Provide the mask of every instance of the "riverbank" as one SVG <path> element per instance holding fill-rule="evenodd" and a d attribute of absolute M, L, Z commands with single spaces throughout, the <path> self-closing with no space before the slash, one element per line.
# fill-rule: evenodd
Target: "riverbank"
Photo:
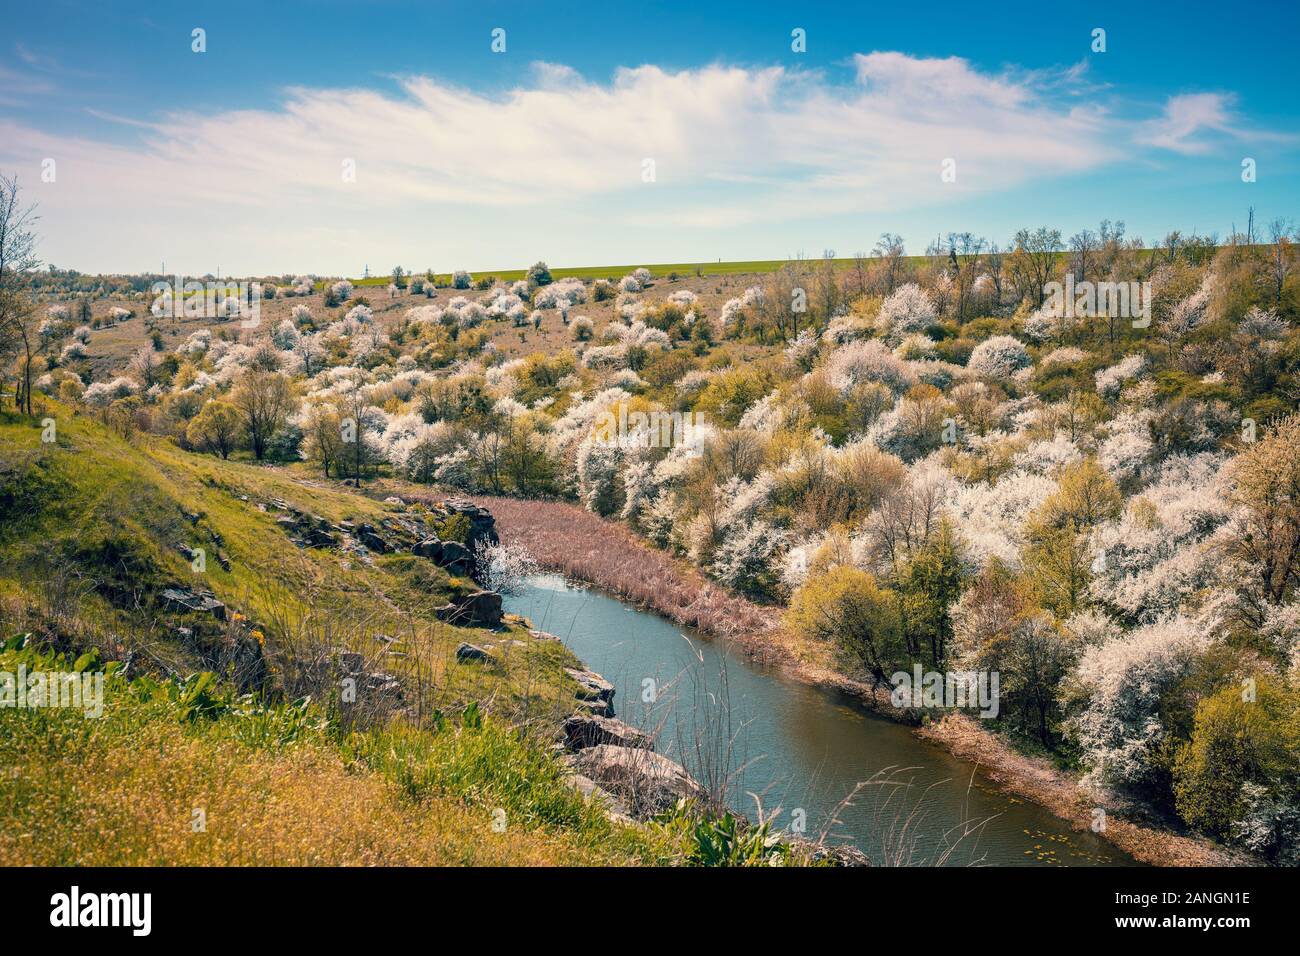
<path fill-rule="evenodd" d="M 796 646 L 780 625 L 781 607 L 764 607 L 718 587 L 689 565 L 647 545 L 623 525 L 602 519 L 570 503 L 481 496 L 472 499 L 492 512 L 503 541 L 524 543 L 541 566 L 584 582 L 675 622 L 726 640 L 757 664 L 778 667 L 799 681 L 847 692 L 886 716 L 899 717 L 884 694 L 835 670 L 823 649 Z M 954 715 L 915 730 L 918 736 L 972 762 L 1004 791 L 1042 806 L 1081 832 L 1092 828 L 1095 808 L 1106 809 L 1106 828 L 1097 835 L 1145 863 L 1160 866 L 1229 866 L 1258 865 L 1259 861 L 1202 838 L 1185 836 L 1126 818 L 1122 810 L 1097 801 L 1072 778 L 1044 761 L 1015 752 L 1003 739 L 964 716 Z"/>

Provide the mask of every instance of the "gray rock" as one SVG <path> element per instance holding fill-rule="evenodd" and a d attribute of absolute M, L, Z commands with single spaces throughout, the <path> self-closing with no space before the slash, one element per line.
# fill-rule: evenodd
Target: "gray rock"
<path fill-rule="evenodd" d="M 599 804 L 605 812 L 607 817 L 618 822 L 630 823 L 634 822 L 626 806 L 616 797 L 608 791 L 599 786 L 587 776 L 575 773 L 565 776 L 566 782 L 580 793 L 590 802 Z"/>
<path fill-rule="evenodd" d="M 580 688 L 576 696 L 581 700 L 597 700 L 611 703 L 615 694 L 615 687 L 600 675 L 592 671 L 566 668 L 564 672 L 578 682 Z"/>
<path fill-rule="evenodd" d="M 461 643 L 456 650 L 456 658 L 459 663 L 463 663 L 471 661 L 488 661 L 493 658 L 491 652 L 484 648 L 467 643 Z"/>
<path fill-rule="evenodd" d="M 653 739 L 647 734 L 620 720 L 589 714 L 574 714 L 565 720 L 563 727 L 567 745 L 576 751 L 603 744 L 624 747 L 654 750 Z"/>
<path fill-rule="evenodd" d="M 419 542 L 413 549 L 413 554 L 427 558 L 452 573 L 463 576 L 471 576 L 475 570 L 476 564 L 472 553 L 465 546 L 456 542 L 440 541 L 435 537 Z"/>
<path fill-rule="evenodd" d="M 604 700 L 595 699 L 593 700 L 578 700 L 577 705 L 580 713 L 587 713 L 602 717 L 615 717 L 615 712 L 612 703 Z"/>
<path fill-rule="evenodd" d="M 435 614 L 438 620 L 464 627 L 497 627 L 502 621 L 502 604 L 501 595 L 492 591 L 477 591 L 453 601 L 435 610 Z"/>
<path fill-rule="evenodd" d="M 383 538 L 371 527 L 364 525 L 357 532 L 358 540 L 369 550 L 382 554 L 386 554 L 393 550 L 387 541 Z"/>
<path fill-rule="evenodd" d="M 644 819 L 671 808 L 682 798 L 701 798 L 705 796 L 703 788 L 675 761 L 649 750 L 601 744 L 578 752 L 573 764 L 578 772 L 590 778 L 594 783 L 618 797 L 635 817 Z"/>
<path fill-rule="evenodd" d="M 435 536 L 431 536 L 419 542 L 413 547 L 412 552 L 414 555 L 434 560 L 440 555 L 442 542 Z"/>
<path fill-rule="evenodd" d="M 212 614 L 216 619 L 225 621 L 226 615 L 226 606 L 211 596 L 181 588 L 170 588 L 161 592 L 162 600 L 174 608 L 189 612 L 208 613 Z"/>
<path fill-rule="evenodd" d="M 473 570 L 476 562 L 470 550 L 463 545 L 456 542 L 442 542 L 436 560 L 438 564 L 449 569 L 457 568 L 462 569 L 467 573 Z"/>
<path fill-rule="evenodd" d="M 470 530 L 465 543 L 472 553 L 480 543 L 496 544 L 499 540 L 495 527 L 495 520 L 488 510 L 464 499 L 452 498 L 444 501 L 439 509 L 447 514 L 460 514 L 465 516 L 470 524 Z"/>
<path fill-rule="evenodd" d="M 401 680 L 394 675 L 382 672 L 365 674 L 360 683 L 369 697 L 381 697 L 396 701 L 401 701 L 403 694 Z"/>

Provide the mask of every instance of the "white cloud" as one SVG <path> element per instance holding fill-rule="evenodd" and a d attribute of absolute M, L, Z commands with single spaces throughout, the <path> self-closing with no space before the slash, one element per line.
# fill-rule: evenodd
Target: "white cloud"
<path fill-rule="evenodd" d="M 182 111 L 144 125 L 128 145 L 48 133 L 16 121 L 0 119 L 0 165 L 32 169 L 46 156 L 59 160 L 59 184 L 39 190 L 50 259 L 81 268 L 140 269 L 164 256 L 196 271 L 217 260 L 229 270 L 330 269 L 361 254 L 353 244 L 372 227 L 384 259 L 458 256 L 475 249 L 497 263 L 508 238 L 528 237 L 537 252 L 549 254 L 561 226 L 574 233 L 586 227 L 723 229 L 865 211 L 889 212 L 1012 188 L 1028 180 L 1083 172 L 1119 158 L 1132 132 L 1100 107 L 1080 105 L 1078 67 L 1047 74 L 983 73 L 960 58 L 930 59 L 880 52 L 854 57 L 856 82 L 837 85 L 818 72 L 714 66 L 671 72 L 652 65 L 618 70 L 608 84 L 589 81 L 564 65 L 537 64 L 532 83 L 492 97 L 423 76 L 401 78 L 397 94 L 365 89 L 289 89 L 280 108 L 205 114 Z M 1177 144 L 1215 117 L 1202 106 L 1174 108 L 1151 134 L 1160 145 Z M 957 182 L 941 183 L 941 163 L 956 160 Z M 656 184 L 640 180 L 645 157 L 656 160 Z M 343 160 L 356 161 L 356 182 L 342 181 Z M 143 121 L 125 119 L 124 134 Z"/>

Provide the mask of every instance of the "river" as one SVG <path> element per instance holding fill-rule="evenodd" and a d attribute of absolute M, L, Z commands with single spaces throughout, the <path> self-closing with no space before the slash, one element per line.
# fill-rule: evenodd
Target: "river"
<path fill-rule="evenodd" d="M 506 611 L 527 616 L 536 627 L 559 636 L 580 659 L 615 685 L 617 717 L 656 735 L 656 750 L 679 761 L 704 784 L 727 781 L 728 802 L 751 819 L 758 818 L 757 794 L 766 815 L 778 810 L 774 826 L 856 843 L 878 865 L 1137 865 L 1131 857 L 1089 832 L 1076 831 L 1045 809 L 997 790 L 972 764 L 918 738 L 907 727 L 870 713 L 842 692 L 814 687 L 751 663 L 718 642 L 555 574 L 532 576 L 520 594 L 505 596 Z"/>

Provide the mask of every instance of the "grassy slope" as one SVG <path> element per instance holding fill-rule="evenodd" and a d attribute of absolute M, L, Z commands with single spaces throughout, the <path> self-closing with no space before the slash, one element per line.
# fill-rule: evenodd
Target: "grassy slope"
<path fill-rule="evenodd" d="M 256 503 L 275 498 L 327 519 L 379 522 L 394 509 L 334 484 L 323 484 L 289 471 L 188 453 L 165 441 L 142 435 L 127 443 L 88 416 L 75 417 L 56 404 L 48 415 L 56 420 L 58 443 L 42 445 L 38 426 L 9 417 L 0 419 L 0 445 L 5 459 L 23 459 L 46 492 L 37 507 L 19 508 L 0 532 L 0 595 L 40 602 L 51 564 L 71 565 L 98 585 L 82 604 L 83 617 L 96 619 L 103 629 L 152 630 L 161 618 L 150 597 L 173 583 L 206 588 L 262 626 L 271 654 L 295 652 L 297 643 L 327 638 L 370 655 L 382 650 L 378 635 L 397 639 L 383 665 L 387 670 L 418 669 L 418 679 L 444 709 L 457 709 L 470 701 L 491 698 L 511 716 L 555 719 L 572 699 L 563 669 L 574 661 L 561 646 L 532 640 L 522 627 L 488 637 L 501 645 L 501 667 L 492 671 L 454 665 L 454 648 L 464 640 L 484 642 L 485 634 L 433 622 L 431 610 L 474 585 L 466 579 L 451 578 L 425 560 L 397 555 L 375 557 L 372 565 L 335 550 L 298 549 L 277 526 L 273 508 L 260 512 Z M 176 669 L 195 666 L 163 629 L 146 648 Z M 207 550 L 206 572 L 197 575 L 175 545 L 180 542 Z M 220 567 L 212 531 L 220 536 L 231 570 Z M 133 592 L 114 601 L 106 592 L 114 588 Z M 201 515 L 195 525 L 185 515 Z"/>
<path fill-rule="evenodd" d="M 373 737 L 347 743 L 322 735 L 297 747 L 241 752 L 237 717 L 228 714 L 205 731 L 178 732 L 175 719 L 127 698 L 103 720 L 0 709 L 6 765 L 18 774 L 0 780 L 0 832 L 39 835 L 37 842 L 0 840 L 0 862 L 203 862 L 288 862 L 604 862 L 634 853 L 644 860 L 644 847 L 600 849 L 609 828 L 582 815 L 578 803 L 532 821 L 527 840 L 484 838 L 477 824 L 488 807 L 557 801 L 544 754 L 544 731 L 572 708 L 575 686 L 562 670 L 576 662 L 562 644 L 533 640 L 518 623 L 507 634 L 469 631 L 432 622 L 429 611 L 470 582 L 452 579 L 420 558 L 381 556 L 370 566 L 350 555 L 295 547 L 257 501 L 274 497 L 329 519 L 379 522 L 389 507 L 336 486 L 319 486 L 288 471 L 192 455 L 146 435 L 128 442 L 88 417 L 75 417 L 57 404 L 45 413 L 57 421 L 57 444 L 42 444 L 39 424 L 0 415 L 0 620 L 8 635 L 31 628 L 75 646 L 98 645 L 110 659 L 134 649 L 183 674 L 203 664 L 175 635 L 175 625 L 188 622 L 160 609 L 153 596 L 172 582 L 205 587 L 258 623 L 274 671 L 307 643 L 346 644 L 366 654 L 371 665 L 402 676 L 413 717 L 428 727 L 436 710 L 452 714 L 476 700 L 504 726 L 539 727 L 491 758 L 481 754 L 461 768 L 448 805 L 426 813 L 421 801 L 443 799 L 447 755 L 429 751 L 428 733 L 418 732 L 400 746 Z M 192 800 L 197 787 L 238 826 L 239 841 L 214 847 L 168 837 L 177 801 Z M 499 663 L 487 667 L 454 663 L 454 648 L 464 639 L 497 644 Z M 208 549 L 207 573 L 196 575 L 175 542 Z M 532 769 L 497 793 L 493 775 L 521 765 Z M 125 839 L 121 851 L 99 846 L 89 835 L 107 829 Z M 218 565 L 209 530 L 219 533 L 232 567 L 227 572 Z M 397 638 L 389 653 L 375 638 L 381 633 Z M 412 787 L 409 774 L 424 765 L 423 785 Z M 347 748 L 358 748 L 370 757 L 348 759 Z"/>

